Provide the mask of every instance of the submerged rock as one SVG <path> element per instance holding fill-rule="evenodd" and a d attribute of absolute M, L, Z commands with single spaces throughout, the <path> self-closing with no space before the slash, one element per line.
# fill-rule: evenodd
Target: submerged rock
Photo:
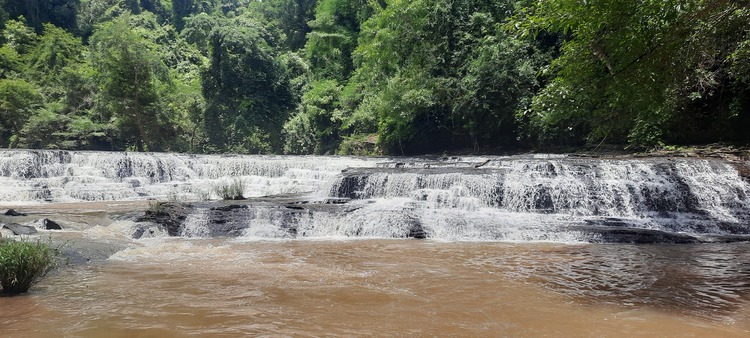
<path fill-rule="evenodd" d="M 665 232 L 657 230 L 625 227 L 581 227 L 575 229 L 585 234 L 595 235 L 600 239 L 593 242 L 618 243 L 643 244 L 653 244 L 657 243 L 666 244 L 692 244 L 701 243 L 701 240 L 693 236 L 685 234 Z"/>
<path fill-rule="evenodd" d="M 14 223 L 9 223 L 7 224 L 3 224 L 2 227 L 8 229 L 14 233 L 14 235 L 32 235 L 37 233 L 37 229 L 31 226 L 22 225 Z"/>
<path fill-rule="evenodd" d="M 84 238 L 73 238 L 57 239 L 53 237 L 52 247 L 57 248 L 66 265 L 70 264 L 75 265 L 80 265 L 104 261 L 117 252 L 126 248 L 125 244 L 109 241 L 105 242 Z"/>
<path fill-rule="evenodd" d="M 133 239 L 150 238 L 158 237 L 164 234 L 164 230 L 160 228 L 160 225 L 146 225 L 140 224 L 142 225 L 137 226 L 131 236 Z"/>

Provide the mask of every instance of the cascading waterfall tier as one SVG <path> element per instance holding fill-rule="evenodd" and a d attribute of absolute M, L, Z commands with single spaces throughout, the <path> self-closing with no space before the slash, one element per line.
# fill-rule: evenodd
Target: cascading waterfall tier
<path fill-rule="evenodd" d="M 632 217 L 641 218 L 675 218 L 689 215 L 729 222 L 737 222 L 747 218 L 749 187 L 732 165 L 720 161 L 691 159 L 678 161 L 661 159 L 643 160 L 567 160 L 500 160 L 482 168 L 444 169 L 387 168 L 369 169 L 354 169 L 344 173 L 331 192 L 335 196 L 355 199 L 408 198 L 431 209 L 448 208 L 471 210 L 493 208 L 516 213 L 559 214 L 578 216 Z"/>
<path fill-rule="evenodd" d="M 243 184 L 246 197 L 321 191 L 323 186 L 335 180 L 336 175 L 346 168 L 374 166 L 375 160 L 341 157 L 319 157 L 196 155 L 153 153 L 55 151 L 28 150 L 11 151 L 0 151 L 0 203 L 97 201 L 153 199 L 189 200 L 215 198 L 215 187 L 238 180 Z"/>
<path fill-rule="evenodd" d="M 330 193 L 336 196 L 364 200 L 406 200 L 421 218 L 430 219 L 425 224 L 443 224 L 439 227 L 425 226 L 425 231 L 453 238 L 462 238 L 454 229 L 482 234 L 479 238 L 490 239 L 535 240 L 559 239 L 559 232 L 568 237 L 573 231 L 583 235 L 588 241 L 609 240 L 616 228 L 620 238 L 626 237 L 633 241 L 660 241 L 664 235 L 675 234 L 669 241 L 692 242 L 696 238 L 682 237 L 681 233 L 700 235 L 725 235 L 748 234 L 750 186 L 740 176 L 732 164 L 715 160 L 653 158 L 637 160 L 551 159 L 532 159 L 517 158 L 491 160 L 481 164 L 481 169 L 470 166 L 462 168 L 421 168 L 413 166 L 395 166 L 391 168 L 355 169 L 345 172 Z"/>
<path fill-rule="evenodd" d="M 164 212 L 167 218 L 185 220 L 164 226 L 169 235 L 188 237 L 256 237 L 267 238 L 342 237 L 429 238 L 451 240 L 590 242 L 659 242 L 682 243 L 746 240 L 750 232 L 750 186 L 731 163 L 722 160 L 659 158 L 637 159 L 595 159 L 548 155 L 505 157 L 425 158 L 386 158 L 199 155 L 50 151 L 1 151 L 0 156 L 0 203 L 19 203 L 138 199 L 191 200 Z M 214 185 L 240 179 L 249 199 L 242 201 L 197 201 L 208 198 Z M 161 223 L 160 216 L 139 219 L 145 224 Z"/>

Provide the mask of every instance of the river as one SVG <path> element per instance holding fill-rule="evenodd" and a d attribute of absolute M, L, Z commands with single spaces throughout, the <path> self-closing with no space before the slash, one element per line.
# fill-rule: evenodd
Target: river
<path fill-rule="evenodd" d="M 402 336 L 682 336 L 750 336 L 749 284 L 750 250 L 744 245 L 675 246 L 520 244 L 496 243 L 454 243 L 408 240 L 314 240 L 260 241 L 157 239 L 120 251 L 103 263 L 72 266 L 50 276 L 27 296 L 0 298 L 0 336 L 37 337 L 64 336 L 97 337 L 176 336 Z"/>
<path fill-rule="evenodd" d="M 29 213 L 24 217 L 0 216 L 0 221 L 39 227 L 39 219 L 48 218 L 63 224 L 64 231 L 39 230 L 40 236 L 62 245 L 69 262 L 53 272 L 24 296 L 0 298 L 0 336 L 18 337 L 251 336 L 693 336 L 750 337 L 750 246 L 746 243 L 749 186 L 731 165 L 711 160 L 583 160 L 552 156 L 529 158 L 379 159 L 368 158 L 193 156 L 189 155 L 21 151 L 0 153 L 0 205 Z M 195 201 L 202 188 L 239 176 L 250 198 L 233 218 L 218 220 L 208 201 L 190 210 L 176 237 L 135 217 L 154 204 L 147 199 Z M 232 235 L 211 232 L 218 224 L 232 225 Z M 650 244 L 621 243 L 644 237 Z M 423 239 L 409 238 L 418 226 Z M 673 244 L 674 239 L 692 239 L 689 244 Z M 148 236 L 133 237 L 147 226 Z"/>

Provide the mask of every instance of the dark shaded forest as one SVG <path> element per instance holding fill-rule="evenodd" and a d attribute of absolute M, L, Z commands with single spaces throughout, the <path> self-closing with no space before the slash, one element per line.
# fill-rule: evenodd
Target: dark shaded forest
<path fill-rule="evenodd" d="M 566 149 L 606 143 L 637 150 L 669 146 L 720 142 L 746 144 L 750 141 L 750 0 L 623 0 L 601 1 L 569 0 L 111 0 L 0 0 L 0 147 L 221 153 L 352 154 L 411 154 L 459 151 L 501 151 L 523 149 Z"/>

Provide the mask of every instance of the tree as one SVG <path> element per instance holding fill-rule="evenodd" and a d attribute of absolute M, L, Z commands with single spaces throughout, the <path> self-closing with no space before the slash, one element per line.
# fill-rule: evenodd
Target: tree
<path fill-rule="evenodd" d="M 306 36 L 312 30 L 308 23 L 315 19 L 315 10 L 318 0 L 278 0 L 274 1 L 251 2 L 249 11 L 260 13 L 265 21 L 271 25 L 279 27 L 283 34 L 285 47 L 292 51 L 297 51 L 305 46 Z"/>
<path fill-rule="evenodd" d="M 357 40 L 361 23 L 368 19 L 373 10 L 369 1 L 361 0 L 321 0 L 315 9 L 315 19 L 308 24 L 312 29 L 307 35 L 307 42 L 305 46 L 307 58 L 317 79 L 336 79 L 340 82 L 345 81 L 353 70 L 352 53 L 357 45 Z"/>
<path fill-rule="evenodd" d="M 210 65 L 202 75 L 203 94 L 206 100 L 206 109 L 204 115 L 204 121 L 210 144 L 218 150 L 228 150 L 247 153 L 276 151 L 280 152 L 282 147 L 281 134 L 282 123 L 286 120 L 293 105 L 289 81 L 286 70 L 275 47 L 278 37 L 265 30 L 262 24 L 252 19 L 244 18 L 241 25 L 232 25 L 225 22 L 217 26 L 210 34 Z"/>
<path fill-rule="evenodd" d="M 5 0 L 2 7 L 11 19 L 15 19 L 23 16 L 27 19 L 30 26 L 41 32 L 45 23 L 49 23 L 65 29 L 72 29 L 76 27 L 76 20 L 78 11 L 80 4 L 80 0 Z"/>
<path fill-rule="evenodd" d="M 537 71 L 547 59 L 548 52 L 531 42 L 521 41 L 510 36 L 502 29 L 503 22 L 514 12 L 514 1 L 463 1 L 441 0 L 389 1 L 384 9 L 376 11 L 373 17 L 363 24 L 354 58 L 356 70 L 343 92 L 342 102 L 347 105 L 354 101 L 354 110 L 343 109 L 343 126 L 357 126 L 366 133 L 377 131 L 379 144 L 384 151 L 399 153 L 417 153 L 461 147 L 477 149 L 481 147 L 499 146 L 512 147 L 517 145 L 517 129 L 516 114 L 523 110 L 538 87 Z M 361 126 L 371 123 L 373 114 L 376 118 L 369 128 Z"/>
<path fill-rule="evenodd" d="M 75 37 L 70 33 L 51 24 L 45 24 L 43 34 L 39 37 L 39 41 L 30 52 L 28 58 L 28 75 L 36 79 L 41 84 L 55 92 L 62 92 L 59 82 L 63 69 L 69 66 L 83 61 L 83 45 L 81 39 Z"/>
<path fill-rule="evenodd" d="M 5 43 L 5 45 L 19 55 L 23 55 L 29 53 L 32 48 L 36 45 L 39 37 L 34 30 L 25 24 L 25 18 L 21 17 L 17 20 L 10 20 L 6 22 L 3 31 L 3 36 Z"/>
<path fill-rule="evenodd" d="M 161 133 L 165 119 L 160 113 L 159 101 L 162 88 L 169 85 L 169 79 L 166 67 L 156 53 L 157 47 L 129 24 L 129 16 L 125 15 L 105 24 L 98 29 L 91 38 L 92 57 L 99 73 L 102 105 L 109 113 L 112 120 L 118 128 L 126 146 L 134 146 L 138 151 L 162 149 L 163 137 L 168 136 Z"/>
<path fill-rule="evenodd" d="M 22 129 L 28 120 L 43 104 L 43 98 L 36 86 L 23 80 L 13 79 L 0 79 L 0 146 L 7 147 L 15 147 L 21 134 Z"/>
<path fill-rule="evenodd" d="M 284 152 L 290 154 L 322 154 L 336 151 L 340 122 L 337 112 L 341 88 L 335 80 L 326 80 L 312 83 L 310 90 L 305 93 L 295 115 L 284 124 L 285 141 Z"/>
<path fill-rule="evenodd" d="M 548 0 L 533 3 L 509 26 L 518 27 L 522 36 L 533 36 L 541 31 L 566 35 L 560 54 L 552 64 L 553 80 L 534 100 L 532 112 L 543 135 L 560 135 L 566 130 L 579 131 L 571 137 L 587 137 L 590 142 L 629 142 L 633 147 L 648 148 L 670 140 L 681 142 L 719 140 L 731 134 L 727 122 L 731 120 L 729 103 L 738 93 L 732 92 L 731 77 L 727 75 L 733 60 L 730 56 L 746 37 L 749 18 L 747 1 L 701 1 L 697 0 L 584 2 L 569 0 Z"/>

